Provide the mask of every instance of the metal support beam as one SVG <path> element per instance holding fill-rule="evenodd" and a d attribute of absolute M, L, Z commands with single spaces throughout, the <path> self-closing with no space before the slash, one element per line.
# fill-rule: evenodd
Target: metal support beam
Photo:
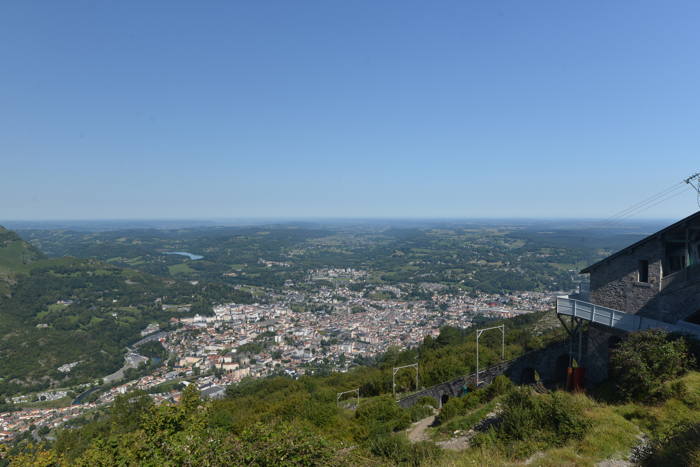
<path fill-rule="evenodd" d="M 570 320 L 570 324 L 572 331 L 572 333 L 569 340 L 569 367 L 573 367 L 573 354 L 574 350 L 573 348 L 574 346 L 573 341 L 574 343 L 575 334 L 577 330 L 575 327 L 575 307 L 574 309 L 574 313 L 571 317 Z"/>
<path fill-rule="evenodd" d="M 357 403 L 355 407 L 355 408 L 359 407 L 360 399 L 360 390 L 361 389 L 358 388 L 354 389 L 337 393 L 337 398 L 336 403 L 338 407 L 340 404 L 340 400 L 343 395 L 351 393 L 356 393 Z"/>
<path fill-rule="evenodd" d="M 418 371 L 418 363 L 414 363 L 416 364 L 412 364 L 399 367 L 394 367 L 392 377 L 392 391 L 395 400 L 396 398 L 396 387 L 395 376 L 399 370 L 406 368 L 414 367 L 416 372 L 415 379 L 416 377 L 416 392 L 419 388 Z"/>
<path fill-rule="evenodd" d="M 573 366 L 574 356 L 577 353 L 574 351 L 576 335 L 578 334 L 578 360 L 579 365 L 581 364 L 582 350 L 582 327 L 584 320 L 571 316 L 571 329 L 569 343 L 569 355 L 570 357 L 569 362 L 569 366 L 572 367 Z"/>
<path fill-rule="evenodd" d="M 483 332 L 491 330 L 500 329 L 502 333 L 502 351 L 501 360 L 503 361 L 505 357 L 504 351 L 505 331 L 505 325 L 498 326 L 477 330 L 476 335 L 476 386 L 479 386 L 479 350 L 479 338 Z"/>
<path fill-rule="evenodd" d="M 571 336 L 572 334 L 572 332 L 567 325 L 563 319 L 561 314 L 557 313 L 556 315 L 560 322 L 567 332 L 567 334 Z"/>

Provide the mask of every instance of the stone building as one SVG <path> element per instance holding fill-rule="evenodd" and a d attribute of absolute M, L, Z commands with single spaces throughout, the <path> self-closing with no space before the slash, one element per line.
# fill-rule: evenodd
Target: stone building
<path fill-rule="evenodd" d="M 589 301 L 594 304 L 670 324 L 681 324 L 686 328 L 700 324 L 700 211 L 659 231 L 580 271 L 590 275 Z M 587 378 L 588 384 L 606 379 L 609 350 L 620 338 L 623 332 L 593 323 L 589 327 L 586 356 Z"/>

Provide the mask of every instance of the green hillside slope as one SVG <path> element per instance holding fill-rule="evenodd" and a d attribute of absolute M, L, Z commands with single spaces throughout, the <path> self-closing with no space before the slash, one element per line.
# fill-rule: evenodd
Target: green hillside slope
<path fill-rule="evenodd" d="M 194 394 L 183 394 L 180 405 L 165 404 L 151 409 L 152 404 L 137 393 L 125 395 L 102 417 L 80 429 L 59 432 L 55 448 L 64 465 L 112 465 L 116 463 L 151 465 L 180 464 L 180 455 L 186 455 L 190 465 L 394 465 L 397 459 L 405 457 L 406 465 L 417 465 L 441 454 L 431 443 L 420 443 L 413 448 L 394 435 L 432 412 L 422 404 L 410 409 L 402 409 L 392 399 L 392 367 L 418 361 L 422 384 L 427 386 L 474 371 L 475 339 L 474 331 L 445 327 L 438 338 L 428 338 L 417 348 L 401 351 L 393 349 L 378 358 L 375 365 L 357 367 L 349 372 L 303 377 L 297 380 L 285 377 L 246 380 L 230 388 L 226 399 L 208 403 L 199 402 Z M 536 313 L 507 320 L 506 354 L 511 357 L 562 338 L 561 328 L 552 329 L 549 323 L 552 313 Z M 353 411 L 337 404 L 336 393 L 355 387 L 360 387 L 362 399 L 360 410 Z M 487 365 L 499 360 L 500 339 L 490 339 L 485 335 L 480 348 L 482 364 Z M 114 451 L 109 453 L 93 446 L 109 439 Z M 397 383 L 401 390 L 411 389 L 411 377 L 407 381 L 399 377 Z M 491 399 L 499 394 L 488 392 L 484 396 Z M 201 404 L 201 410 L 192 410 Z"/>
<path fill-rule="evenodd" d="M 0 266 L 4 272 L 0 297 L 0 397 L 35 389 L 57 387 L 93 381 L 122 367 L 126 346 L 140 338 L 140 333 L 149 323 L 157 322 L 164 328 L 172 316 L 182 317 L 188 314 L 162 311 L 160 303 L 192 304 L 191 313 L 206 313 L 210 310 L 209 303 L 227 298 L 233 291 L 225 286 L 202 286 L 158 277 L 137 271 L 121 268 L 98 261 L 69 258 L 45 259 L 40 252 L 26 243 L 13 232 L 3 229 L 0 235 Z M 63 365 L 79 362 L 69 373 L 57 370 Z"/>
<path fill-rule="evenodd" d="M 606 395 L 605 384 L 594 392 L 594 396 L 514 386 L 502 376 L 488 387 L 470 390 L 468 394 L 450 399 L 438 412 L 433 409 L 435 402 L 429 399 L 408 409 L 401 408 L 390 395 L 391 366 L 417 360 L 422 367 L 456 368 L 455 363 L 473 360 L 474 354 L 464 346 L 473 340 L 475 334 L 446 327 L 437 340 L 427 341 L 416 349 L 384 355 L 376 366 L 323 376 L 305 376 L 296 380 L 281 377 L 245 381 L 228 389 L 226 399 L 214 401 L 201 400 L 193 384 L 185 389 L 178 404 L 154 404 L 146 393 L 138 391 L 120 396 L 110 409 L 85 421 L 81 428 L 56 431 L 56 441 L 37 446 L 28 439 L 12 448 L 13 465 L 161 465 L 416 466 L 499 466 L 700 465 L 700 410 L 700 373 L 692 370 L 661 381 L 660 392 L 653 400 L 619 400 L 619 393 Z M 362 397 L 358 409 L 337 403 L 337 392 L 360 386 Z M 508 321 L 508 328 L 517 332 L 531 330 L 538 316 Z M 538 342 L 521 335 L 507 344 L 521 351 Z M 418 420 L 431 421 L 422 425 L 423 436 L 411 436 L 421 424 L 411 425 Z M 683 356 L 689 363 L 695 360 L 683 350 Z M 484 425 L 479 421 L 490 418 L 493 423 Z M 539 337 L 546 339 L 555 335 L 548 332 Z"/>
<path fill-rule="evenodd" d="M 21 239 L 15 232 L 8 230 L 0 225 L 0 294 L 7 294 L 9 291 L 9 286 L 16 274 L 28 271 L 34 262 L 46 257 L 40 251 L 30 244 Z"/>

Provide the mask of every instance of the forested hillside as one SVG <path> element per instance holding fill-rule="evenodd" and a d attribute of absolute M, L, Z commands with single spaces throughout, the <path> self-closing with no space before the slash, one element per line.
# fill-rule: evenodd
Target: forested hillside
<path fill-rule="evenodd" d="M 38 249 L 23 240 L 14 232 L 6 229 L 0 225 L 0 295 L 5 295 L 9 292 L 9 288 L 16 274 L 22 272 L 27 271 L 32 263 L 45 257 Z"/>
<path fill-rule="evenodd" d="M 377 284 L 416 284 L 429 282 L 489 293 L 530 290 L 566 290 L 575 287 L 576 271 L 640 236 L 626 231 L 582 228 L 545 223 L 528 224 L 508 223 L 464 223 L 373 224 L 347 225 L 295 223 L 249 227 L 203 227 L 172 230 L 140 229 L 104 231 L 52 230 L 24 230 L 21 235 L 51 256 L 70 256 L 99 259 L 113 264 L 167 277 L 279 288 L 288 280 L 298 284 L 307 279 L 311 271 L 326 268 L 352 268 L 368 272 L 366 282 Z M 188 252 L 202 257 L 193 261 L 172 252 Z"/>
<path fill-rule="evenodd" d="M 0 234 L 0 270 L 5 273 L 0 283 L 3 292 L 0 296 L 0 395 L 9 395 L 21 390 L 39 389 L 93 381 L 121 367 L 127 345 L 137 340 L 142 329 L 154 321 L 165 327 L 171 317 L 184 314 L 164 311 L 161 304 L 190 304 L 192 309 L 183 315 L 210 312 L 209 302 L 235 297 L 240 300 L 250 300 L 250 296 L 223 285 L 193 285 L 187 282 L 165 279 L 97 261 L 68 258 L 44 259 L 42 254 L 11 231 L 3 230 Z M 76 366 L 66 373 L 57 369 L 63 365 L 77 362 Z"/>

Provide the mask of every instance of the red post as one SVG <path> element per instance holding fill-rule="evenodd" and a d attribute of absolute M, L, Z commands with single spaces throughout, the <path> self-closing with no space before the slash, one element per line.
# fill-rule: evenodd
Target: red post
<path fill-rule="evenodd" d="M 566 387 L 565 388 L 566 390 L 570 390 L 573 386 L 574 379 L 573 374 L 574 376 L 574 368 L 570 367 L 567 367 Z"/>
<path fill-rule="evenodd" d="M 584 387 L 585 368 L 579 367 L 574 369 L 573 380 L 573 391 L 582 391 Z"/>

